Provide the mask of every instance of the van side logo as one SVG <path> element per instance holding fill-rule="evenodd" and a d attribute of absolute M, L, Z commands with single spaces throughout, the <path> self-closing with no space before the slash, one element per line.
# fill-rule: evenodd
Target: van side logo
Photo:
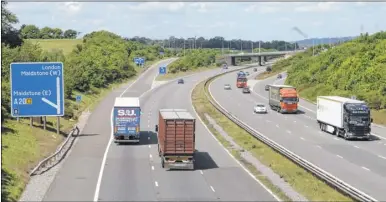
<path fill-rule="evenodd" d="M 128 110 L 120 109 L 122 110 L 118 110 L 118 116 L 137 116 L 137 113 L 136 115 L 135 110 L 131 109 L 126 109 Z"/>

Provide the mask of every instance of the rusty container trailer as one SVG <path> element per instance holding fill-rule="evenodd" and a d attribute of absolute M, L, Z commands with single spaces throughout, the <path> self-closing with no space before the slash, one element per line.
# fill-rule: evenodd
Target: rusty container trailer
<path fill-rule="evenodd" d="M 163 168 L 176 169 L 194 169 L 195 140 L 195 118 L 185 109 L 160 109 L 159 114 L 159 122 L 155 129 L 157 133 L 158 143 L 158 151 L 161 158 L 161 164 Z"/>

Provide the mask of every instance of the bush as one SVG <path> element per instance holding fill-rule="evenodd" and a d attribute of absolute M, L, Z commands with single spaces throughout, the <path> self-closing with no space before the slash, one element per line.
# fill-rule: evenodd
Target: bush
<path fill-rule="evenodd" d="M 168 66 L 168 71 L 172 73 L 183 72 L 190 70 L 193 70 L 202 67 L 207 67 L 215 65 L 222 65 L 220 64 L 216 64 L 216 55 L 220 53 L 220 51 L 211 49 L 194 49 L 196 50 L 191 50 L 185 53 L 187 54 L 179 59 Z"/>

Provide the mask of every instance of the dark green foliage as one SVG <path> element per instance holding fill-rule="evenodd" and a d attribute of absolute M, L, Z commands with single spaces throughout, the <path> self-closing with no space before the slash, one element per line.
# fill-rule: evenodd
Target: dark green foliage
<path fill-rule="evenodd" d="M 27 25 L 23 24 L 20 29 L 20 33 L 23 39 L 74 39 L 77 37 L 78 33 L 77 31 L 70 29 L 63 31 L 63 30 L 59 28 L 55 28 L 45 27 L 41 29 L 40 29 L 35 25 Z"/>
<path fill-rule="evenodd" d="M 180 58 L 179 59 L 168 66 L 168 71 L 171 73 L 184 72 L 189 70 L 193 70 L 197 68 L 203 67 L 207 67 L 215 64 L 216 60 L 216 55 L 222 52 L 216 50 L 210 49 L 195 49 L 197 50 L 193 50 L 186 52 L 186 55 Z"/>
<path fill-rule="evenodd" d="M 367 34 L 362 35 L 354 40 L 335 47 L 327 51 L 323 51 L 321 46 L 316 47 L 315 51 L 318 56 L 312 57 L 312 49 L 308 50 L 304 53 L 286 60 L 281 63 L 276 65 L 291 66 L 288 70 L 288 78 L 285 83 L 298 87 L 302 94 L 310 99 L 315 100 L 317 95 L 334 95 L 349 96 L 354 95 L 359 99 L 367 101 L 372 108 L 377 109 L 386 109 L 386 32 L 381 32 L 370 36 Z"/>

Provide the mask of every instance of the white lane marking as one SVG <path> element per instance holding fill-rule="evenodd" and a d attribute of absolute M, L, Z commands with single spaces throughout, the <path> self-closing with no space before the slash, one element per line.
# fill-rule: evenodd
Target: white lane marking
<path fill-rule="evenodd" d="M 383 145 L 386 146 L 386 144 Z"/>
<path fill-rule="evenodd" d="M 285 131 L 290 134 L 291 134 L 291 131 L 287 130 Z"/>
<path fill-rule="evenodd" d="M 150 124 L 148 124 L 148 128 L 150 128 Z"/>
<path fill-rule="evenodd" d="M 194 112 L 195 112 L 196 117 L 200 120 L 201 124 L 205 127 L 207 131 L 212 137 L 220 146 L 222 148 L 223 148 L 226 153 L 247 173 L 249 174 L 251 178 L 252 178 L 269 193 L 278 201 L 281 202 L 282 200 L 278 197 L 266 186 L 259 180 L 243 165 L 225 148 L 219 140 L 215 137 L 201 118 L 198 114 L 196 110 L 193 106 L 192 99 L 192 94 L 194 89 L 199 83 L 198 81 L 191 90 L 190 93 L 190 103 Z M 210 91 L 210 85 L 209 87 L 209 93 Z"/>
<path fill-rule="evenodd" d="M 307 128 L 310 126 L 307 125 L 303 125 Z"/>
<path fill-rule="evenodd" d="M 147 146 L 150 148 L 151 148 L 151 145 Z"/>
<path fill-rule="evenodd" d="M 203 171 L 201 170 L 200 169 L 200 174 L 204 175 L 203 174 Z"/>
<path fill-rule="evenodd" d="M 272 122 L 270 120 L 266 120 L 267 123 Z"/>
<path fill-rule="evenodd" d="M 148 137 L 148 140 L 150 140 L 150 137 Z"/>
<path fill-rule="evenodd" d="M 279 128 L 279 126 L 280 125 L 276 124 L 276 127 Z"/>
<path fill-rule="evenodd" d="M 302 137 L 300 137 L 301 140 L 306 140 Z"/>
<path fill-rule="evenodd" d="M 359 149 L 359 147 L 355 145 L 353 146 L 358 149 Z"/>
<path fill-rule="evenodd" d="M 152 166 L 151 169 L 154 170 L 154 166 Z"/>
<path fill-rule="evenodd" d="M 362 166 L 362 169 L 369 171 L 370 171 L 370 169 Z"/>
<path fill-rule="evenodd" d="M 377 156 L 379 157 L 386 160 L 386 157 L 379 155 Z"/>
<path fill-rule="evenodd" d="M 323 148 L 321 146 L 317 145 L 315 146 L 318 147 L 319 149 Z"/>
<path fill-rule="evenodd" d="M 296 121 L 292 121 L 295 123 L 296 123 Z"/>
<path fill-rule="evenodd" d="M 96 202 L 98 201 L 99 193 L 102 180 L 104 170 L 106 163 L 108 153 L 111 143 L 112 145 L 113 137 L 113 116 L 114 108 L 112 108 L 111 113 L 111 134 L 109 142 L 107 144 L 106 149 L 104 153 L 98 178 L 94 195 L 94 197 L 93 201 Z"/>
<path fill-rule="evenodd" d="M 149 157 L 152 158 L 152 154 L 150 154 Z"/>
<path fill-rule="evenodd" d="M 211 186 L 210 187 L 213 192 L 215 192 L 214 188 Z"/>
<path fill-rule="evenodd" d="M 343 159 L 343 157 L 339 155 L 335 155 L 338 157 Z"/>
<path fill-rule="evenodd" d="M 158 187 L 159 186 L 157 181 L 155 181 L 155 186 Z"/>

